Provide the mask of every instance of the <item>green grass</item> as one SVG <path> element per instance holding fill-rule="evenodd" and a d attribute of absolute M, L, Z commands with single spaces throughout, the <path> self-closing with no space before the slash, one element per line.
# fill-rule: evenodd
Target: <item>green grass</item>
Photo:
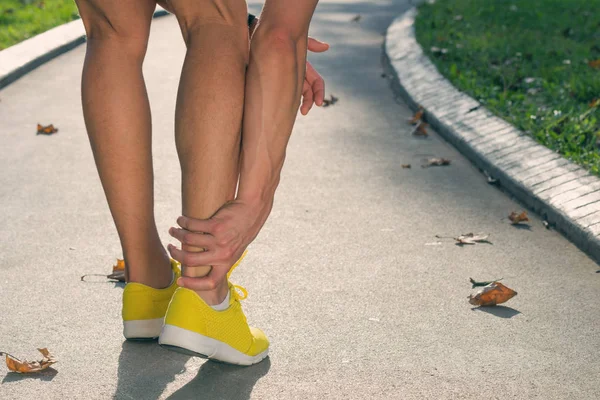
<path fill-rule="evenodd" d="M 527 133 L 541 143 L 588 169 L 596 175 L 600 175 L 600 153 L 597 146 L 600 136 L 600 104 L 589 105 L 600 96 L 600 69 L 593 69 L 587 62 L 600 59 L 600 0 L 438 0 L 433 4 L 426 2 L 420 6 L 415 25 L 417 39 L 440 72 L 458 88 L 480 101 L 489 109 Z"/>
<path fill-rule="evenodd" d="M 79 18 L 78 11 L 74 0 L 0 0 L 0 50 L 4 49 L 8 47 L 45 31 L 49 29 L 62 24 Z"/>

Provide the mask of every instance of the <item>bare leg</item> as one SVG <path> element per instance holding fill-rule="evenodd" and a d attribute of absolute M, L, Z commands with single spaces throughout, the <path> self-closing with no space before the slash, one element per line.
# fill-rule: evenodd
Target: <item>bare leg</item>
<path fill-rule="evenodd" d="M 187 46 L 187 51 L 183 67 L 178 94 L 175 121 L 176 144 L 182 171 L 182 211 L 184 216 L 203 219 L 211 217 L 224 203 L 234 198 L 239 172 L 239 160 L 242 116 L 244 100 L 245 71 L 248 55 L 247 7 L 244 0 L 168 0 L 167 4 L 177 17 Z M 209 304 L 219 304 L 228 292 L 227 283 L 224 279 L 214 289 L 197 293 Z M 210 266 L 183 269 L 183 276 L 205 276 L 210 270 Z M 198 251 L 203 250 L 183 244 L 183 250 Z"/>
<path fill-rule="evenodd" d="M 238 199 L 262 205 L 265 210 L 259 220 L 264 222 L 271 208 L 274 194 L 279 182 L 280 173 L 284 162 L 286 149 L 299 108 L 305 74 L 308 27 L 318 0 L 266 0 L 258 26 L 252 38 L 249 63 L 246 78 L 245 103 L 243 125 L 243 144 Z"/>
<path fill-rule="evenodd" d="M 146 50 L 151 19 L 156 5 L 154 0 L 123 1 L 119 0 L 76 0 L 87 34 L 87 48 L 82 77 L 82 97 L 84 116 L 90 142 L 99 174 L 120 239 L 127 268 L 128 280 L 143 283 L 158 288 L 167 286 L 171 279 L 169 257 L 161 242 L 156 228 L 153 209 L 153 176 L 151 148 L 151 123 L 149 103 L 142 73 L 142 64 Z"/>

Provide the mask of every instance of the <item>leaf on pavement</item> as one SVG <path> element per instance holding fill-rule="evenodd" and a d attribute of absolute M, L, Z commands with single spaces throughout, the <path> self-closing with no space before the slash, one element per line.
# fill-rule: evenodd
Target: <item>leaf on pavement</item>
<path fill-rule="evenodd" d="M 487 240 L 490 234 L 481 234 L 467 233 L 453 239 L 457 240 L 457 244 L 468 244 L 473 245 L 477 243 L 478 242 L 491 243 Z"/>
<path fill-rule="evenodd" d="M 588 65 L 593 68 L 600 69 L 600 59 L 596 59 L 598 60 L 593 60 L 588 62 Z"/>
<path fill-rule="evenodd" d="M 361 18 L 361 16 L 362 15 L 358 14 L 354 17 L 353 17 L 351 21 L 354 22 L 359 22 Z"/>
<path fill-rule="evenodd" d="M 409 121 L 412 125 L 416 124 L 421 121 L 423 116 L 424 110 L 422 106 L 419 106 L 418 110 L 416 112 L 413 116 Z"/>
<path fill-rule="evenodd" d="M 37 131 L 36 135 L 39 134 L 43 134 L 50 135 L 55 133 L 58 132 L 58 128 L 56 128 L 51 124 L 46 126 L 42 126 L 42 125 L 38 123 L 37 126 Z"/>
<path fill-rule="evenodd" d="M 6 359 L 6 364 L 9 370 L 14 372 L 21 373 L 32 373 L 39 372 L 47 368 L 51 365 L 57 362 L 57 361 L 50 353 L 46 348 L 37 349 L 43 356 L 42 360 L 38 361 L 30 361 L 24 360 L 22 361 L 14 357 L 7 353 L 1 352 L 0 351 L 0 355 L 5 355 Z"/>
<path fill-rule="evenodd" d="M 428 136 L 428 132 L 427 132 L 426 128 L 428 125 L 428 124 L 422 121 L 419 121 L 418 123 L 411 133 L 412 135 L 419 136 Z"/>
<path fill-rule="evenodd" d="M 117 259 L 117 264 L 113 266 L 113 272 L 106 277 L 109 279 L 113 279 L 117 280 L 121 282 L 125 282 L 125 264 L 124 260 L 120 259 Z"/>
<path fill-rule="evenodd" d="M 403 164 L 400 166 L 404 169 L 409 169 L 411 168 L 411 164 Z"/>
<path fill-rule="evenodd" d="M 489 285 L 495 282 L 497 282 L 503 279 L 503 278 L 498 279 L 493 281 L 486 281 L 478 282 L 471 278 L 469 278 L 470 281 L 472 285 L 472 288 L 479 287 L 481 287 Z"/>
<path fill-rule="evenodd" d="M 334 104 L 338 101 L 338 98 L 336 97 L 332 94 L 331 96 L 330 94 L 330 99 L 325 99 L 324 98 L 322 107 L 327 107 Z"/>
<path fill-rule="evenodd" d="M 493 282 L 486 286 L 474 295 L 469 295 L 468 298 L 470 304 L 478 306 L 494 306 L 506 302 L 517 294 L 517 292 L 509 288 L 498 282 Z"/>
<path fill-rule="evenodd" d="M 516 212 L 513 211 L 508 217 L 512 224 L 514 225 L 518 224 L 522 222 L 529 221 L 526 210 L 520 213 L 520 214 Z"/>
<path fill-rule="evenodd" d="M 425 168 L 427 167 L 434 166 L 445 166 L 449 165 L 451 161 L 449 159 L 441 158 L 430 158 L 426 160 L 425 159 L 425 164 L 421 166 Z"/>

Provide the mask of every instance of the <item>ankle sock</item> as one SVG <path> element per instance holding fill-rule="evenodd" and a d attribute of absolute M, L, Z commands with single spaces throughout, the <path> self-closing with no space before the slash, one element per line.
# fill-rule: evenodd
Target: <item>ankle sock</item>
<path fill-rule="evenodd" d="M 230 297 L 230 292 L 228 292 L 226 297 L 223 302 L 217 305 L 213 305 L 211 306 L 214 310 L 219 311 L 223 311 L 227 309 L 228 309 L 229 305 Z"/>

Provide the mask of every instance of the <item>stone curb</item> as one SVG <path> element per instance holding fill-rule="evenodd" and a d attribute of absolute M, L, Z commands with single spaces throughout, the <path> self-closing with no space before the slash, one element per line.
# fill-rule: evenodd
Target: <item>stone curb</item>
<path fill-rule="evenodd" d="M 0 90 L 27 73 L 50 60 L 85 42 L 85 31 L 82 20 L 78 19 L 56 27 L 10 47 L 0 51 Z M 168 14 L 168 12 L 158 5 L 155 11 L 153 17 L 160 17 Z"/>
<path fill-rule="evenodd" d="M 415 37 L 414 22 L 417 10 L 413 8 L 394 20 L 387 32 L 384 46 L 386 66 L 393 77 L 392 85 L 414 110 L 420 105 L 425 109 L 425 118 L 431 126 L 482 170 L 494 177 L 503 188 L 541 216 L 600 264 L 600 179 L 590 174 L 586 170 L 538 143 L 504 120 L 495 116 L 474 99 L 456 89 L 438 71 L 422 50 Z"/>

